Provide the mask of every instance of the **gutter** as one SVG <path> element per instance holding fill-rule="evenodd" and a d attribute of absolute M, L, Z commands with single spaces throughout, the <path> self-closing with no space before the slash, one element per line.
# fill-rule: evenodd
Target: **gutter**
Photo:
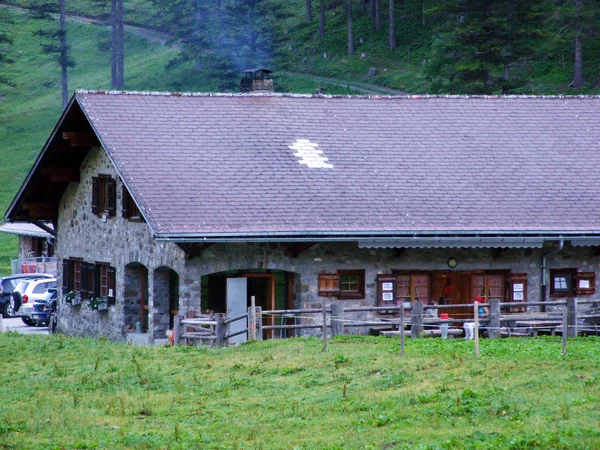
<path fill-rule="evenodd" d="M 541 268 L 541 274 L 540 297 L 540 302 L 546 302 L 547 292 L 547 257 L 555 254 L 563 250 L 564 246 L 564 239 L 560 238 L 557 248 L 542 255 Z M 542 312 L 546 312 L 546 306 L 543 304 L 541 308 Z"/>

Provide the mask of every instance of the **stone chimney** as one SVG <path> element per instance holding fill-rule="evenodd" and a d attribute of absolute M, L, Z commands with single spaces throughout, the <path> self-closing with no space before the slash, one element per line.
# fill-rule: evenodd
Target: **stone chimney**
<path fill-rule="evenodd" d="M 274 91 L 273 80 L 268 75 L 273 72 L 268 69 L 261 68 L 244 70 L 244 77 L 241 79 L 240 88 L 241 93 L 269 93 Z"/>

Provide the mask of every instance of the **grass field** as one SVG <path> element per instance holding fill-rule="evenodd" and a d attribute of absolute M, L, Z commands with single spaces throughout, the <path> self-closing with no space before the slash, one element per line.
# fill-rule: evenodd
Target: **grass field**
<path fill-rule="evenodd" d="M 398 340 L 386 338 L 337 338 L 331 342 L 329 352 L 322 352 L 322 341 L 310 339 L 256 342 L 229 349 L 163 348 L 137 348 L 107 341 L 10 334 L 0 334 L 0 449 L 86 448 L 329 449 L 410 449 L 490 448 L 524 449 L 541 448 L 587 449 L 600 447 L 600 339 L 594 338 L 570 339 L 566 358 L 560 355 L 560 340 L 554 338 L 483 340 L 481 358 L 475 359 L 471 341 L 428 339 L 407 341 L 406 357 L 400 357 Z"/>

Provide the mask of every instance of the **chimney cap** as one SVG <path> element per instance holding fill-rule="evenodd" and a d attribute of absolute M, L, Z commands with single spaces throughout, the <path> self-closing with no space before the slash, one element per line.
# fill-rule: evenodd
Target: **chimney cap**
<path fill-rule="evenodd" d="M 256 68 L 252 69 L 244 70 L 244 73 L 253 73 L 261 71 L 265 73 L 272 73 L 272 70 L 264 68 Z"/>

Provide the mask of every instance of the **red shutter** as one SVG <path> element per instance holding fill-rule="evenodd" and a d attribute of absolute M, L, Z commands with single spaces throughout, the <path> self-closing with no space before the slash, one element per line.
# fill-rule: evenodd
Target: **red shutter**
<path fill-rule="evenodd" d="M 92 188 L 91 209 L 93 214 L 98 214 L 99 208 L 98 210 L 99 192 L 99 185 L 98 178 L 93 176 L 92 181 Z"/>
<path fill-rule="evenodd" d="M 575 293 L 578 295 L 590 295 L 595 294 L 595 272 L 578 272 L 575 276 Z"/>
<path fill-rule="evenodd" d="M 323 273 L 319 274 L 318 283 L 318 292 L 319 296 L 326 297 L 332 297 L 340 295 L 340 278 L 339 274 L 331 274 Z"/>
<path fill-rule="evenodd" d="M 506 300 L 509 302 L 519 303 L 523 303 L 527 302 L 527 274 L 523 273 L 519 274 L 513 274 L 511 273 L 508 278 Z M 526 310 L 525 306 L 510 306 L 510 312 L 523 312 Z"/>
<path fill-rule="evenodd" d="M 110 217 L 116 216 L 116 180 L 110 178 L 106 180 L 107 186 L 107 192 L 108 202 L 107 200 L 108 208 L 108 213 Z"/>

